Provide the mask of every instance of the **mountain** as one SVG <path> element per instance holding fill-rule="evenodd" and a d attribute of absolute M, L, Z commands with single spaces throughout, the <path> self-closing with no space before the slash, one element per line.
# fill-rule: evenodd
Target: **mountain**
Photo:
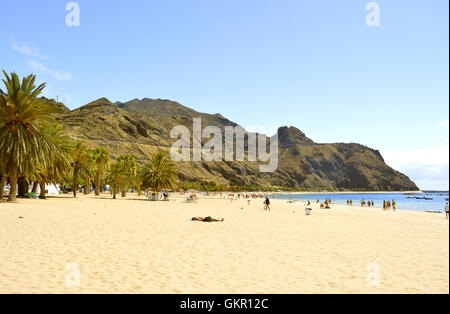
<path fill-rule="evenodd" d="M 274 186 L 308 189 L 349 190 L 355 189 L 374 190 L 418 190 L 417 186 L 406 176 L 388 166 L 378 151 L 358 144 L 322 144 L 316 143 L 295 127 L 282 127 L 278 130 L 279 138 L 279 168 L 273 173 L 261 173 L 257 162 L 178 162 L 180 181 L 213 181 L 219 184 Z M 218 126 L 223 130 L 227 126 L 239 126 L 219 114 L 201 113 L 170 100 L 152 99 L 132 100 L 125 103 L 113 103 L 104 97 L 75 110 L 58 114 L 55 119 L 62 124 L 71 137 L 84 140 L 92 147 L 103 146 L 115 157 L 125 153 L 130 153 L 140 162 L 147 160 L 150 154 L 159 150 L 169 151 L 175 140 L 170 138 L 170 132 L 174 126 L 184 125 L 192 132 L 193 118 L 201 118 L 203 127 L 211 125 Z M 209 139 L 202 139 L 204 144 Z"/>

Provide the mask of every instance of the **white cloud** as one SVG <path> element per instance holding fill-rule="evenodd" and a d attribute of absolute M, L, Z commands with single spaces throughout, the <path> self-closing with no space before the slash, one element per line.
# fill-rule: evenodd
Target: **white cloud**
<path fill-rule="evenodd" d="M 52 75 L 55 79 L 63 81 L 68 81 L 72 80 L 72 76 L 70 72 L 64 71 L 59 71 L 48 68 L 44 65 L 38 61 L 34 60 L 30 60 L 32 61 L 29 61 L 29 65 L 33 70 L 37 72 L 46 73 Z"/>
<path fill-rule="evenodd" d="M 28 45 L 19 43 L 11 39 L 11 43 L 10 47 L 15 51 L 23 55 L 34 57 L 45 60 L 49 59 L 49 57 L 45 55 L 42 54 L 39 49 L 33 46 Z"/>
<path fill-rule="evenodd" d="M 415 150 L 399 152 L 386 152 L 383 154 L 387 164 L 397 170 L 406 174 L 422 189 L 433 189 L 448 190 L 449 186 L 449 145 L 430 149 Z"/>

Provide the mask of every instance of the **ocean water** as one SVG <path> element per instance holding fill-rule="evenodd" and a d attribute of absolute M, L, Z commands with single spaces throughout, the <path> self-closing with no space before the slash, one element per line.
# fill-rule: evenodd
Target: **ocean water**
<path fill-rule="evenodd" d="M 309 194 L 274 195 L 270 197 L 274 199 L 298 200 L 307 201 L 309 200 L 313 203 L 319 200 L 323 202 L 326 198 L 333 200 L 338 204 L 347 204 L 347 200 L 353 200 L 353 206 L 360 206 L 361 200 L 374 201 L 376 208 L 383 208 L 383 200 L 390 201 L 395 200 L 397 205 L 397 209 L 402 210 L 431 211 L 439 211 L 443 212 L 448 198 L 448 192 L 443 193 L 422 193 L 415 195 L 408 195 L 400 193 L 351 193 Z M 407 198 L 412 196 L 432 198 L 434 200 L 420 200 L 413 198 Z"/>

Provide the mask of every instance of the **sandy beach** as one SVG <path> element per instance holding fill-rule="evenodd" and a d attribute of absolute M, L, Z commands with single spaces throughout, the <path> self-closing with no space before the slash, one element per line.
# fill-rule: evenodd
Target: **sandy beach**
<path fill-rule="evenodd" d="M 257 293 L 449 293 L 449 224 L 444 215 L 410 211 L 387 212 L 377 209 L 333 205 L 331 210 L 320 209 L 314 203 L 312 216 L 305 216 L 304 203 L 273 200 L 271 213 L 263 210 L 262 199 L 252 200 L 249 206 L 245 200 L 233 201 L 201 195 L 198 203 L 187 204 L 184 196 L 173 195 L 171 202 L 150 202 L 131 193 L 126 199 L 113 200 L 106 194 L 98 198 L 91 195 L 75 199 L 64 196 L 42 200 L 22 200 L 14 204 L 0 203 L 0 293 Z M 206 223 L 189 221 L 195 216 L 225 218 L 223 223 Z M 69 276 L 79 270 L 79 284 Z"/>

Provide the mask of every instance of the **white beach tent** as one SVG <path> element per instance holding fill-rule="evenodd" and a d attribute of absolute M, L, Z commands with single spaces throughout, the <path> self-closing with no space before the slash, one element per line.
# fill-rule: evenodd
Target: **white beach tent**
<path fill-rule="evenodd" d="M 149 192 L 148 195 L 148 200 L 153 201 L 158 201 L 162 200 L 163 196 L 163 195 L 160 191 L 159 193 L 153 192 Z"/>
<path fill-rule="evenodd" d="M 60 190 L 59 185 L 50 184 L 46 184 L 45 188 L 46 192 L 46 194 L 60 194 Z M 38 186 L 37 190 L 37 194 L 40 194 L 40 186 Z"/>

